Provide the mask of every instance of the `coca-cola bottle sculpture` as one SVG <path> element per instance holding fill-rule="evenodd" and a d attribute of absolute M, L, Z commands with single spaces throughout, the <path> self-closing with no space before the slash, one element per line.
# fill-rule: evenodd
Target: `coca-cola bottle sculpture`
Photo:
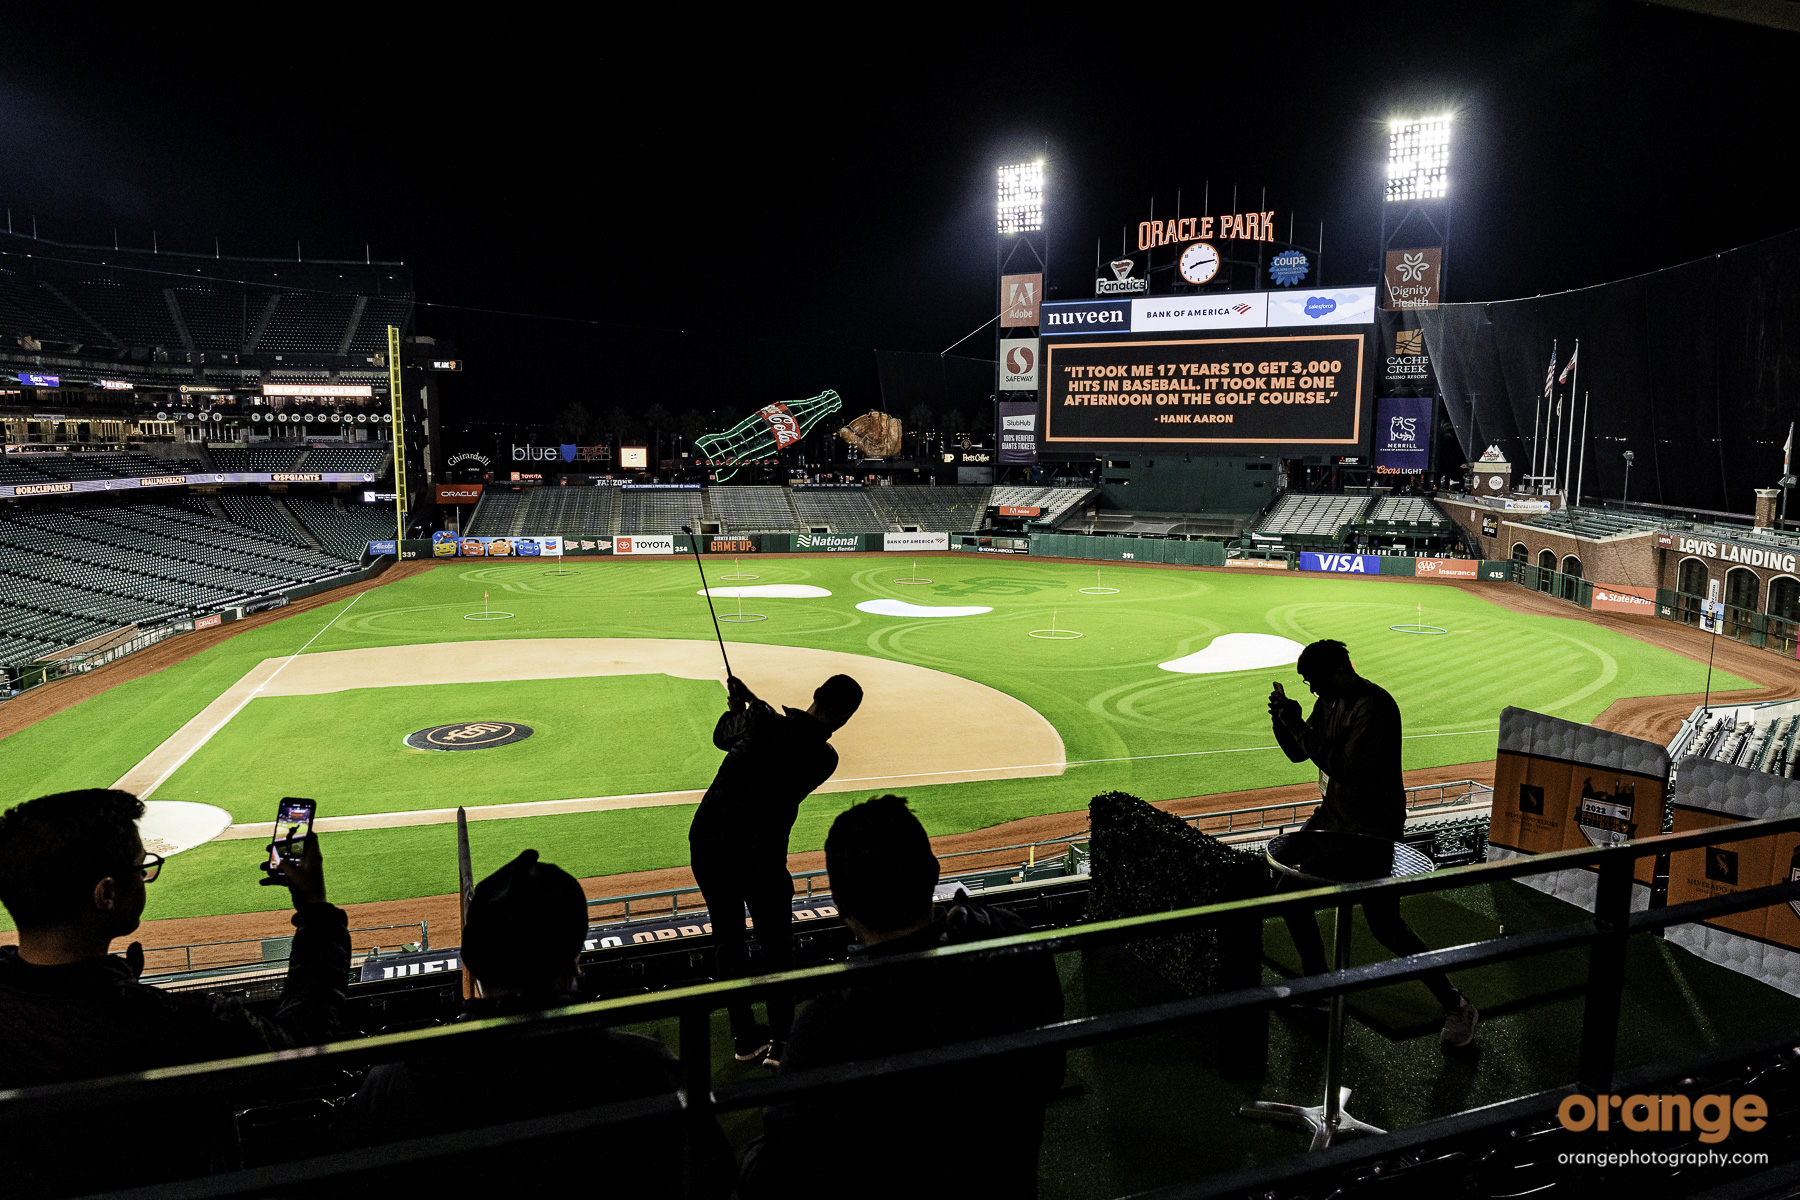
<path fill-rule="evenodd" d="M 833 390 L 828 389 L 815 397 L 793 402 L 777 402 L 757 410 L 726 431 L 702 435 L 695 443 L 701 457 L 701 465 L 713 467 L 717 482 L 725 482 L 743 466 L 756 460 L 773 458 L 777 453 L 798 442 L 825 417 L 842 409 L 842 398 Z"/>

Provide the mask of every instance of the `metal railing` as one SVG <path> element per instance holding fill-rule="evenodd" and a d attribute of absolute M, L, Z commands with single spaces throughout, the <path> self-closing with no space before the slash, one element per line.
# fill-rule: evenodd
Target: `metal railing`
<path fill-rule="evenodd" d="M 287 954 L 270 955 L 271 944 L 292 942 L 291 934 L 276 937 L 233 939 L 214 942 L 170 945 L 145 949 L 145 976 L 189 974 L 199 971 L 224 970 L 285 964 Z M 355 960 L 355 935 L 404 929 L 418 931 L 417 949 L 429 949 L 427 921 L 350 929 Z M 181 966 L 163 965 L 152 957 L 178 953 L 182 955 Z M 383 946 L 364 946 L 360 953 L 365 957 L 379 954 Z M 256 946 L 255 952 L 237 955 L 224 948 Z M 215 951 L 211 954 L 202 953 L 196 963 L 196 951 Z"/>
<path fill-rule="evenodd" d="M 1285 803 L 1207 813 L 1189 814 L 1181 819 L 1203 833 L 1229 835 L 1242 832 L 1276 831 L 1304 821 L 1321 802 L 1320 798 L 1308 798 Z M 1455 807 L 1491 799 L 1493 787 L 1471 779 L 1405 787 L 1405 810 L 1410 815 L 1427 809 Z M 1216 822 L 1224 820 L 1224 828 L 1202 828 L 1202 822 Z"/>
<path fill-rule="evenodd" d="M 1629 936 L 1800 899 L 1800 880 L 1638 912 L 1631 910 L 1635 862 L 1726 842 L 1743 843 L 1800 831 L 1800 816 L 1756 821 L 1388 879 L 1124 918 L 913 953 L 679 988 L 651 996 L 598 1001 L 543 1013 L 470 1021 L 447 1027 L 50 1086 L 0 1091 L 0 1126 L 189 1099 L 266 1093 L 295 1074 L 402 1060 L 423 1053 L 477 1053 L 524 1039 L 666 1018 L 676 1018 L 682 1086 L 674 1093 L 195 1179 L 158 1193 L 194 1198 L 248 1196 L 424 1162 L 470 1150 L 493 1151 L 653 1116 L 679 1117 L 686 1130 L 686 1195 L 705 1181 L 706 1131 L 719 1113 L 819 1097 L 928 1070 L 1037 1052 L 1065 1051 L 1179 1029 L 1203 1019 L 1300 1000 L 1321 1000 L 1454 970 L 1572 949 L 1589 951 L 1579 1047 L 1569 1084 L 1502 1104 L 1509 1118 L 1545 1114 L 1572 1091 L 1616 1092 L 1619 1025 Z M 777 987 L 809 991 L 856 983 L 879 987 L 918 978 L 948 962 L 1076 951 L 1170 934 L 1333 908 L 1343 921 L 1354 904 L 1524 878 L 1574 868 L 1598 873 L 1595 912 L 1570 923 L 1278 983 L 1174 1000 L 913 1052 L 782 1074 L 775 1078 L 713 1086 L 713 1012 L 733 1001 L 748 1000 Z M 1462 1114 L 1328 1151 L 1334 1164 L 1373 1159 L 1428 1138 L 1434 1128 L 1464 1127 L 1472 1114 Z M 1295 1155 L 1252 1171 L 1264 1181 L 1318 1169 L 1316 1157 Z M 1201 1194 L 1210 1189 L 1189 1183 L 1170 1194 Z M 1342 1063 L 1327 1062 L 1328 1078 Z"/>

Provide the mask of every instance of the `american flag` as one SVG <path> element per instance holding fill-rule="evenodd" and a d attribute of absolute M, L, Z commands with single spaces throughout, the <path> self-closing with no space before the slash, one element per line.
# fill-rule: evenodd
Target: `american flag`
<path fill-rule="evenodd" d="M 1556 379 L 1556 372 L 1558 353 L 1557 344 L 1553 339 L 1553 346 L 1546 374 L 1546 379 L 1544 387 L 1544 399 L 1551 399 Z"/>

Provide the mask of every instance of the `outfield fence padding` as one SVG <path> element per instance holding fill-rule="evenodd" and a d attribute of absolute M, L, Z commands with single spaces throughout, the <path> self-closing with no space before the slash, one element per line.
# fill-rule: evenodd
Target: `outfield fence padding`
<path fill-rule="evenodd" d="M 1224 566 L 1226 557 L 1224 546 L 1220 542 L 1053 533 L 1033 533 L 1030 537 L 1031 555 L 1084 559 L 1160 563 L 1203 566 Z"/>

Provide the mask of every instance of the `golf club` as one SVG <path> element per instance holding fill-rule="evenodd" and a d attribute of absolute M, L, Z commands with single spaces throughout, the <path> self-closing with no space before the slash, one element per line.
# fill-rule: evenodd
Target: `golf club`
<path fill-rule="evenodd" d="M 690 546 L 694 554 L 702 586 L 702 593 L 706 599 L 725 667 L 728 679 L 732 676 L 717 617 L 711 602 L 710 591 L 706 582 L 697 539 L 689 525 L 683 525 L 680 530 L 690 538 Z"/>

